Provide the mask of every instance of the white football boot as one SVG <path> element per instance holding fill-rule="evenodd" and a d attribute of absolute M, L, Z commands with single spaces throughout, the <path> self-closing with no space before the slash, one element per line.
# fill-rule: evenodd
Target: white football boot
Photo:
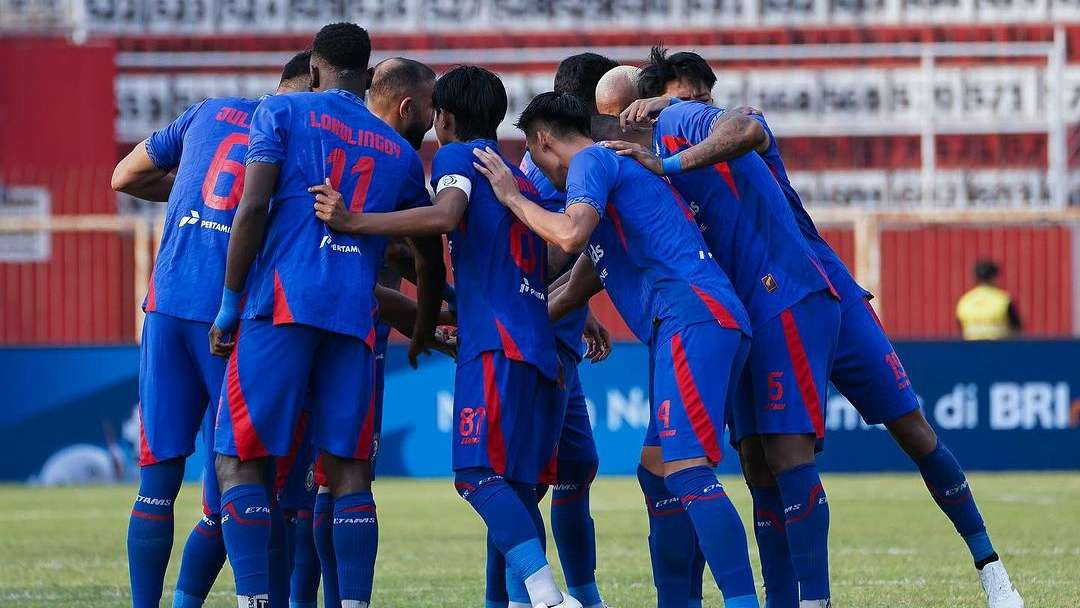
<path fill-rule="evenodd" d="M 1020 595 L 1012 583 L 1002 561 L 1000 559 L 985 565 L 978 573 L 982 586 L 987 596 L 987 602 L 988 608 L 1024 608 L 1024 603 Z"/>
<path fill-rule="evenodd" d="M 543 603 L 539 603 L 534 606 L 534 608 L 583 608 L 582 604 L 578 600 L 563 592 L 563 601 L 553 607 Z"/>

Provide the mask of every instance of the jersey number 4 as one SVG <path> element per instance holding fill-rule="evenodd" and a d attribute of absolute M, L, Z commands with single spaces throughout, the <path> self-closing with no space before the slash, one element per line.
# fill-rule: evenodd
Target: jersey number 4
<path fill-rule="evenodd" d="M 371 182 L 375 165 L 374 158 L 367 156 L 361 156 L 351 167 L 350 174 L 359 174 L 358 180 L 353 190 L 349 205 L 349 212 L 363 212 L 365 202 Z M 333 188 L 340 191 L 340 184 L 346 164 L 346 154 L 343 148 L 334 148 L 327 157 L 326 161 L 330 166 L 329 178 Z"/>

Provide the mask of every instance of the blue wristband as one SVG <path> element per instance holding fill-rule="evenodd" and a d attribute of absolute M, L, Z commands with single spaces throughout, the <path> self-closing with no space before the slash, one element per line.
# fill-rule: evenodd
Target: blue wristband
<path fill-rule="evenodd" d="M 214 325 L 223 331 L 229 332 L 234 331 L 239 321 L 239 310 L 242 293 L 230 289 L 226 286 L 223 290 L 220 308 L 214 321 Z"/>
<path fill-rule="evenodd" d="M 666 158 L 662 159 L 662 170 L 665 175 L 668 175 L 682 172 L 681 152 Z"/>

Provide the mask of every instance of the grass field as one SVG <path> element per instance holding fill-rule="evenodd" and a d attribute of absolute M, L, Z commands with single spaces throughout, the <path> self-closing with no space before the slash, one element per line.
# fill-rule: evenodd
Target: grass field
<path fill-rule="evenodd" d="M 832 476 L 826 478 L 832 516 L 831 549 L 833 591 L 837 608 L 975 608 L 985 605 L 964 545 L 934 505 L 916 476 Z M 120 607 L 129 605 L 125 545 L 126 523 L 134 488 L 124 486 L 63 489 L 48 489 L 0 486 L 0 606 L 36 607 Z M 380 526 L 380 549 L 373 602 L 376 607 L 482 607 L 483 532 L 479 521 L 446 480 L 386 480 L 377 484 Z M 1080 606 L 1080 475 L 1044 474 L 1002 475 L 972 475 L 972 482 L 998 551 L 1002 554 L 1030 608 L 1063 608 Z M 611 477 L 597 480 L 592 498 L 598 538 L 598 579 L 605 598 L 613 608 L 645 608 L 655 605 L 646 546 L 647 523 L 635 479 Z M 197 486 L 186 485 L 177 508 L 176 544 L 167 584 L 174 582 L 182 543 L 199 512 Z M 231 574 L 225 571 L 206 606 L 233 608 Z M 749 516 L 749 500 L 736 479 L 724 479 L 742 515 Z M 721 601 L 709 578 L 705 606 L 721 606 Z M 163 605 L 171 605 L 171 588 L 167 588 Z M 756 572 L 756 551 L 751 547 Z"/>

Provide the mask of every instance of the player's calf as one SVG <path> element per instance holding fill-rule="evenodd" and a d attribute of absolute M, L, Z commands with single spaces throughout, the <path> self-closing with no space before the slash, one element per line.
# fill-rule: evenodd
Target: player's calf
<path fill-rule="evenodd" d="M 750 568 L 746 537 L 738 514 L 712 470 L 709 462 L 705 457 L 665 463 L 665 484 L 670 491 L 677 496 L 693 523 L 701 549 L 724 598 L 725 606 L 733 608 L 757 608 L 758 604 L 752 573 Z"/>
<path fill-rule="evenodd" d="M 163 581 L 173 542 L 173 507 L 183 478 L 184 468 L 184 458 L 179 458 L 144 466 L 140 469 L 140 486 L 132 508 L 128 528 L 127 545 L 133 605 L 137 608 L 158 606 L 162 592 Z"/>
<path fill-rule="evenodd" d="M 337 607 L 341 605 L 337 573 L 337 564 L 333 544 L 333 517 L 334 505 L 333 496 L 327 487 L 321 486 L 317 494 L 313 512 L 312 531 L 315 548 L 318 554 L 322 577 L 324 605 Z"/>
<path fill-rule="evenodd" d="M 378 544 L 378 525 L 375 501 L 371 489 L 373 470 L 370 460 L 344 458 L 324 452 L 323 461 L 329 486 L 334 498 L 332 525 L 333 548 L 337 566 L 337 578 L 342 608 L 365 608 L 370 602 Z"/>
<path fill-rule="evenodd" d="M 218 454 L 216 464 L 219 484 L 222 489 L 222 532 L 229 560 L 234 572 L 237 599 L 240 604 L 261 608 L 270 604 L 270 572 L 269 551 L 272 529 L 269 493 L 265 482 L 266 458 L 243 461 L 235 457 Z"/>
<path fill-rule="evenodd" d="M 697 549 L 697 539 L 692 523 L 677 496 L 668 489 L 664 482 L 663 466 L 658 447 L 645 447 L 642 454 L 642 461 L 637 470 L 639 485 L 644 495 L 649 519 L 649 547 L 658 608 L 682 608 L 688 605 L 688 598 L 692 595 L 691 576 L 694 559 Z"/>
<path fill-rule="evenodd" d="M 456 471 L 455 486 L 458 492 L 482 518 L 487 526 L 493 543 L 504 556 L 512 575 L 524 581 L 532 605 L 555 606 L 564 603 L 564 598 L 555 581 L 545 556 L 533 518 L 519 496 L 505 479 L 488 468 L 469 468 Z"/>
<path fill-rule="evenodd" d="M 762 576 L 766 591 L 766 600 L 768 608 L 798 608 L 799 602 L 798 580 L 793 565 L 784 520 L 785 506 L 774 477 L 768 466 L 759 436 L 752 435 L 739 442 L 739 453 L 742 470 L 753 500 L 754 528 L 760 559 Z"/>
<path fill-rule="evenodd" d="M 596 475 L 598 461 L 558 461 L 558 479 L 552 490 L 551 511 L 551 528 L 570 595 L 581 601 L 586 608 L 603 604 L 595 579 L 596 557 L 595 525 L 590 513 L 589 500 L 592 480 Z"/>

